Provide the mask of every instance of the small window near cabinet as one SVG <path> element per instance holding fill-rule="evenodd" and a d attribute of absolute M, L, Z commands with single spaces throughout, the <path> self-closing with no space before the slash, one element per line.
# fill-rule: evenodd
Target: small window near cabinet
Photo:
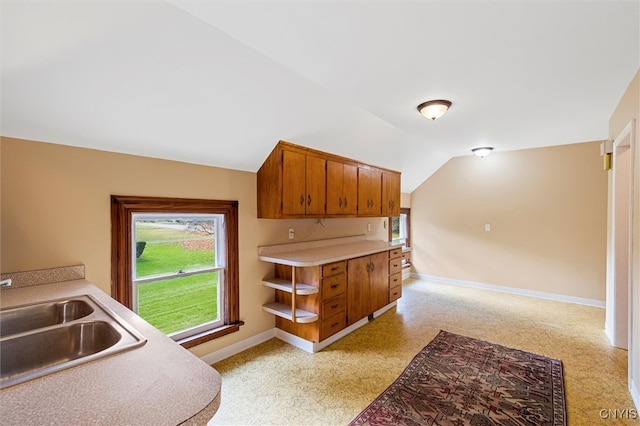
<path fill-rule="evenodd" d="M 391 226 L 389 228 L 389 241 L 395 243 L 399 243 L 406 247 L 410 247 L 410 234 L 409 230 L 410 222 L 410 208 L 400 208 L 400 216 L 391 217 L 390 222 Z"/>
<path fill-rule="evenodd" d="M 242 323 L 239 319 L 238 248 L 238 216 L 237 201 L 202 200 L 146 197 L 112 196 L 112 296 L 170 337 L 185 347 L 191 347 L 238 330 Z"/>

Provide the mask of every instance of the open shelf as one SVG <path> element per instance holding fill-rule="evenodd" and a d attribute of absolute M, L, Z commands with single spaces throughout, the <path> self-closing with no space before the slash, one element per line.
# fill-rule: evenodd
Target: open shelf
<path fill-rule="evenodd" d="M 293 321 L 292 311 L 291 306 L 276 302 L 274 302 L 263 305 L 263 310 L 272 314 L 279 316 L 288 320 Z M 318 320 L 318 315 L 310 312 L 299 309 L 296 309 L 295 313 L 296 315 L 295 321 L 299 323 L 307 323 L 314 322 Z"/>
<path fill-rule="evenodd" d="M 290 280 L 275 278 L 263 279 L 262 284 L 268 287 L 287 292 L 292 294 L 292 284 Z M 309 295 L 318 293 L 319 289 L 316 287 L 306 284 L 300 283 L 296 283 L 296 295 Z"/>

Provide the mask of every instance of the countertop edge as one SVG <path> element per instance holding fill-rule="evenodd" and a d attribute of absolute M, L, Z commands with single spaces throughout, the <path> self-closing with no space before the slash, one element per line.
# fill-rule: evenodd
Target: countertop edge
<path fill-rule="evenodd" d="M 387 251 L 403 247 L 399 244 L 378 240 L 368 240 L 352 243 L 338 244 L 335 246 L 317 247 L 291 252 L 287 252 L 270 255 L 259 255 L 257 259 L 267 262 L 299 267 L 307 267 L 316 266 Z M 338 253 L 330 254 L 327 253 L 333 251 Z"/>

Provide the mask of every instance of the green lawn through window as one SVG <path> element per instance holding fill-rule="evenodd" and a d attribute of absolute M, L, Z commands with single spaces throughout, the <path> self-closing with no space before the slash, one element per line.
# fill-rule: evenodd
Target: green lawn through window
<path fill-rule="evenodd" d="M 201 274 L 156 281 L 138 285 L 138 314 L 164 333 L 170 333 L 211 321 L 217 320 L 218 312 L 217 290 L 218 284 L 217 272 L 210 272 Z M 213 237 L 194 233 L 184 229 L 174 229 L 163 227 L 146 226 L 136 226 L 137 241 L 147 241 L 142 255 L 136 259 L 136 274 L 137 278 L 172 273 L 176 273 L 180 270 L 189 271 L 215 266 Z"/>

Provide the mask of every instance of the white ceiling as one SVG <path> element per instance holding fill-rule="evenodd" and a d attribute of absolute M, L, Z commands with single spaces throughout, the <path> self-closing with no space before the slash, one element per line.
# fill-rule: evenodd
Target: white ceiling
<path fill-rule="evenodd" d="M 607 139 L 609 118 L 640 64 L 640 1 L 549 2 L 317 1 L 296 2 L 196 1 L 14 2 L 2 0 L 2 50 L 1 135 L 245 170 L 256 171 L 278 140 L 282 139 L 403 172 L 402 191 L 411 192 L 451 157 L 469 155 L 473 146 L 490 145 L 501 151 Z M 434 123 L 422 117 L 415 108 L 420 102 L 441 97 L 454 102 L 449 112 Z"/>

